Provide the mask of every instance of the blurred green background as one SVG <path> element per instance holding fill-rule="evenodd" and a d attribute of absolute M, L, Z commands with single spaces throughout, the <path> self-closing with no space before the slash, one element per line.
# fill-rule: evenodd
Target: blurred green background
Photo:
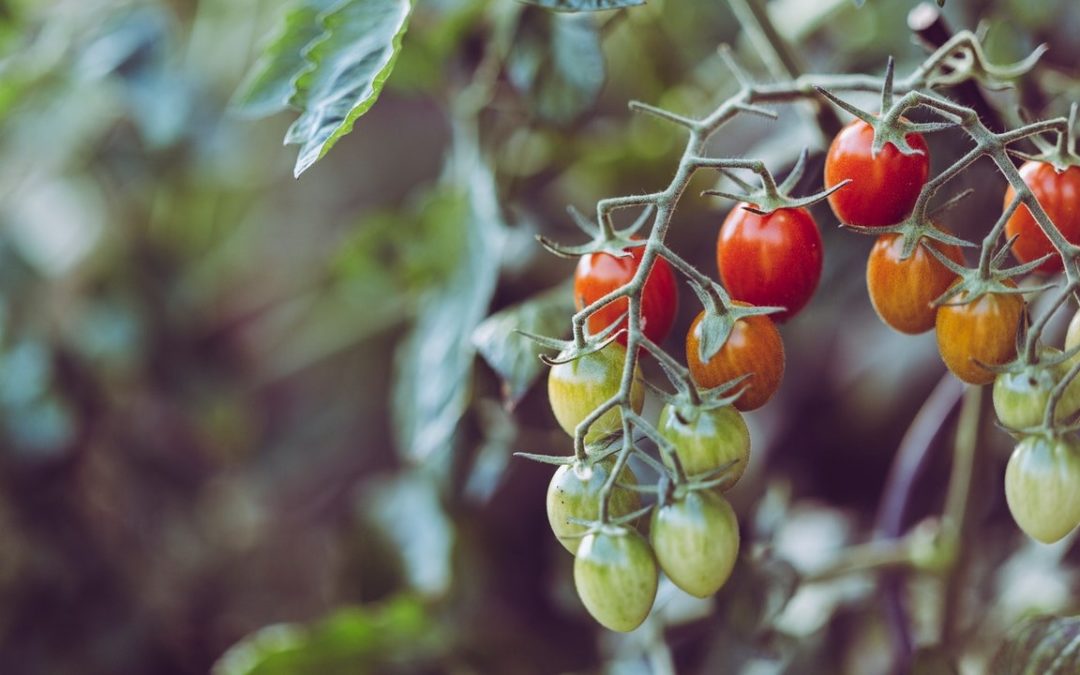
<path fill-rule="evenodd" d="M 747 561 L 715 601 L 694 601 L 665 585 L 657 614 L 640 632 L 617 637 L 593 625 L 572 591 L 571 560 L 548 532 L 543 499 L 551 468 L 511 458 L 515 450 L 566 455 L 572 444 L 554 424 L 542 387 L 526 388 L 532 358 L 508 390 L 489 365 L 512 338 L 484 316 L 526 302 L 533 323 L 555 332 L 568 328 L 572 263 L 543 253 L 535 234 L 580 243 L 565 206 L 589 212 L 596 199 L 666 186 L 683 148 L 680 132 L 626 110 L 631 98 L 698 115 L 736 89 L 715 48 L 729 42 L 754 74 L 768 77 L 725 3 L 659 0 L 622 12 L 560 17 L 504 0 L 418 0 L 397 66 L 377 104 L 325 158 L 295 181 L 295 151 L 280 144 L 292 114 L 254 121 L 230 112 L 230 101 L 289 6 L 280 0 L 2 0 L 0 9 L 0 674 L 206 674 L 232 645 L 254 633 L 216 666 L 219 673 L 663 673 L 888 673 L 888 633 L 872 577 L 857 576 L 794 590 L 794 577 L 868 537 L 899 438 L 943 372 L 932 336 L 900 337 L 879 323 L 865 294 L 863 263 L 872 240 L 839 230 L 827 207 L 815 209 L 826 243 L 826 275 L 809 309 L 783 328 L 789 367 L 778 400 L 750 417 L 754 448 L 750 471 L 731 496 L 743 526 Z M 999 485 L 1010 439 L 988 422 L 983 433 L 962 617 L 964 672 L 980 672 L 1006 629 L 1025 613 L 1077 611 L 1077 553 L 1071 539 L 1054 548 L 1029 545 L 1010 520 Z M 905 23 L 915 1 L 773 0 L 776 24 L 811 71 L 880 73 L 889 54 L 905 74 L 926 55 Z M 954 28 L 985 27 L 991 60 L 1011 63 L 1044 41 L 1051 47 L 1023 93 L 1034 115 L 1062 114 L 1080 91 L 1080 9 L 1073 0 L 950 0 L 945 13 Z M 805 146 L 813 153 L 804 193 L 818 188 L 823 140 L 806 105 L 779 107 L 779 122 L 741 118 L 717 134 L 714 155 L 759 157 L 782 173 Z M 712 246 L 729 203 L 695 196 L 711 183 L 702 176 L 681 204 L 669 241 L 702 269 L 715 275 Z M 955 182 L 977 193 L 945 219 L 957 234 L 979 238 L 995 220 L 1005 185 L 986 162 Z M 511 36 L 507 62 L 494 76 L 476 136 L 455 126 L 453 111 L 498 36 Z M 937 452 L 913 499 L 909 521 L 941 510 L 949 453 Z M 905 585 L 918 642 L 934 635 L 934 583 L 914 574 Z M 959 157 L 966 140 L 944 133 L 931 141 L 936 169 Z M 676 329 L 666 345 L 677 355 L 697 302 L 684 291 Z M 989 94 L 1006 119 L 1015 119 L 1016 92 Z"/>

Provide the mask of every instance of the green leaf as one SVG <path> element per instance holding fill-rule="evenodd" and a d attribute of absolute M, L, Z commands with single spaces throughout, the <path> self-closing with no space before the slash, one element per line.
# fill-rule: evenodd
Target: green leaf
<path fill-rule="evenodd" d="M 351 131 L 356 120 L 373 106 L 394 66 L 412 9 L 412 0 L 346 0 L 319 17 L 325 33 L 304 50 L 304 57 L 312 65 L 296 79 L 296 91 L 291 102 L 303 111 L 286 133 L 286 144 L 299 144 L 300 150 L 294 173 L 297 177 L 328 152 L 339 139 Z"/>
<path fill-rule="evenodd" d="M 1016 627 L 1008 640 L 996 654 L 990 671 L 998 675 L 1073 675 L 1080 672 L 1080 616 L 1066 617 L 1043 616 L 1030 619 Z"/>
<path fill-rule="evenodd" d="M 268 626 L 246 637 L 227 651 L 213 667 L 213 675 L 298 675 L 302 673 L 318 673 L 322 675 L 352 675 L 384 672 L 387 663 L 399 664 L 404 658 L 408 662 L 421 663 L 435 651 L 439 638 L 422 604 L 413 598 L 397 598 L 384 605 L 375 607 L 353 607 L 340 610 L 313 625 L 283 624 Z"/>
<path fill-rule="evenodd" d="M 593 17 L 529 12 L 523 15 L 520 28 L 507 61 L 507 73 L 512 84 L 527 97 L 530 109 L 542 120 L 556 124 L 569 124 L 595 103 L 605 81 L 605 67 L 599 32 Z"/>
<path fill-rule="evenodd" d="M 400 449 L 411 461 L 422 462 L 451 448 L 458 422 L 468 404 L 475 349 L 469 337 L 485 316 L 495 289 L 506 231 L 498 204 L 494 178 L 488 166 L 481 158 L 473 135 L 455 127 L 453 147 L 443 179 L 440 217 L 458 232 L 459 251 L 446 251 L 446 257 L 457 262 L 449 277 L 429 292 L 422 302 L 418 320 L 410 336 L 398 350 L 394 398 L 395 429 Z"/>
<path fill-rule="evenodd" d="M 516 405 L 535 381 L 546 368 L 538 357 L 542 350 L 535 342 L 516 331 L 559 337 L 569 333 L 571 315 L 574 309 L 572 282 L 567 282 L 490 316 L 481 323 L 472 334 L 472 341 L 483 358 L 503 380 L 503 394 L 511 408 Z"/>
<path fill-rule="evenodd" d="M 626 8 L 645 4 L 645 0 L 522 0 L 525 4 L 529 4 L 560 12 L 570 12 L 597 11 Z"/>
<path fill-rule="evenodd" d="M 304 55 L 304 50 L 325 32 L 319 16 L 339 0 L 302 0 L 285 13 L 281 27 L 236 93 L 231 104 L 234 111 L 245 116 L 261 117 L 287 110 L 296 91 L 296 79 L 311 67 Z"/>

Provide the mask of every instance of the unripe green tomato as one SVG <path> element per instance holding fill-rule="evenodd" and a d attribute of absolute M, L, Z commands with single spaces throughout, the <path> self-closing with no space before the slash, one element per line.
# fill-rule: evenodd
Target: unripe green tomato
<path fill-rule="evenodd" d="M 573 437 L 577 425 L 602 404 L 618 394 L 627 350 L 615 341 L 602 349 L 569 362 L 555 365 L 550 370 L 548 381 L 549 400 L 554 414 L 560 426 Z M 586 442 L 593 442 L 622 429 L 621 411 L 616 408 L 607 412 L 592 424 L 586 436 Z M 631 389 L 631 403 L 635 411 L 640 412 L 643 404 L 644 390 L 640 380 L 640 372 L 635 368 L 634 380 Z"/>
<path fill-rule="evenodd" d="M 598 520 L 601 490 L 614 468 L 614 459 L 608 458 L 598 462 L 577 462 L 559 467 L 549 483 L 546 501 L 548 519 L 553 532 L 563 546 L 572 554 L 576 552 L 587 527 L 571 522 L 570 518 Z M 609 506 L 609 513 L 612 518 L 617 518 L 641 508 L 641 501 L 637 492 L 616 486 L 612 490 Z M 626 465 L 619 476 L 618 482 L 625 484 L 637 484 L 636 476 Z"/>
<path fill-rule="evenodd" d="M 621 526 L 606 526 L 599 531 L 588 534 L 581 541 L 576 553 L 574 568 L 575 587 L 585 607 L 593 618 L 610 630 L 628 632 L 638 627 L 649 614 L 656 596 L 659 574 L 655 557 L 647 541 L 634 529 Z"/>
<path fill-rule="evenodd" d="M 660 434 L 673 445 L 686 474 L 691 477 L 710 473 L 733 461 L 730 487 L 741 477 L 746 467 L 750 450 L 750 434 L 742 415 L 732 406 L 710 409 L 703 409 L 686 406 L 677 408 L 668 403 L 661 411 L 657 428 Z"/>
<path fill-rule="evenodd" d="M 1051 393 L 1059 378 L 1055 369 L 1034 365 L 1015 372 L 1006 372 L 998 374 L 994 381 L 993 392 L 993 401 L 996 414 L 1001 424 L 1012 429 L 1024 429 L 1041 424 Z M 1056 418 L 1062 419 L 1063 406 L 1059 400 Z"/>
<path fill-rule="evenodd" d="M 1060 438 L 1052 438 L 1042 435 L 1034 435 L 1025 438 L 1017 445 L 1008 463 L 1005 478 L 1005 493 L 1009 508 L 1019 527 L 1031 537 L 1044 543 L 1052 543 L 1061 539 L 1080 523 L 1080 449 Z"/>
<path fill-rule="evenodd" d="M 676 498 L 673 502 L 653 510 L 650 537 L 659 565 L 676 586 L 694 596 L 705 598 L 719 590 L 730 576 L 738 554 L 740 538 L 736 515 L 726 499 L 712 491 L 695 490 Z"/>

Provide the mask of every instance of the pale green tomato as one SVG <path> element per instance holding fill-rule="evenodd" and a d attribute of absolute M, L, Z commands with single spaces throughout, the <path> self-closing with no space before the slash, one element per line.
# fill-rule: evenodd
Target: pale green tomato
<path fill-rule="evenodd" d="M 1057 542 L 1080 524 L 1080 449 L 1062 439 L 1052 438 L 1042 435 L 1034 435 L 1025 438 L 1017 445 L 1008 463 L 1005 478 L 1005 493 L 1009 508 L 1019 527 L 1031 537 L 1044 543 Z"/>
<path fill-rule="evenodd" d="M 676 498 L 673 502 L 653 510 L 650 539 L 661 568 L 674 584 L 691 595 L 703 598 L 711 595 L 721 588 L 730 576 L 738 555 L 740 540 L 737 518 L 732 508 L 724 498 L 715 492 L 697 490 Z"/>
<path fill-rule="evenodd" d="M 597 462 L 577 462 L 559 467 L 549 484 L 546 501 L 548 519 L 553 532 L 564 547 L 571 553 L 575 553 L 587 527 L 571 522 L 570 518 L 597 520 L 599 516 L 600 495 L 602 487 L 610 475 L 615 463 L 613 457 Z M 610 517 L 617 518 L 641 508 L 641 501 L 637 492 L 616 486 L 612 490 L 609 506 Z M 620 474 L 619 482 L 625 484 L 638 484 L 634 474 L 627 465 Z"/>
<path fill-rule="evenodd" d="M 554 414 L 560 426 L 573 437 L 577 425 L 602 404 L 618 394 L 627 350 L 615 341 L 602 349 L 569 362 L 553 366 L 550 371 L 548 381 L 549 400 Z M 622 427 L 621 411 L 616 408 L 608 411 L 592 424 L 586 436 L 587 443 L 597 441 L 608 435 L 620 431 Z M 640 379 L 640 373 L 636 368 L 630 396 L 633 409 L 640 413 L 644 398 L 644 389 Z"/>
<path fill-rule="evenodd" d="M 1042 423 L 1046 407 L 1053 389 L 1059 380 L 1056 370 L 1035 365 L 1016 372 L 1006 372 L 998 374 L 994 381 L 993 392 L 993 401 L 996 414 L 1001 424 L 1009 428 L 1020 430 L 1036 426 Z M 1057 416 L 1061 420 L 1063 406 L 1059 400 Z"/>
<path fill-rule="evenodd" d="M 648 542 L 634 529 L 620 526 L 606 526 L 602 530 L 586 535 L 581 541 L 575 557 L 574 576 L 576 590 L 588 612 L 602 625 L 611 630 L 627 632 L 639 627 L 650 612 L 656 595 L 659 574 L 656 561 Z"/>
<path fill-rule="evenodd" d="M 703 409 L 687 406 L 677 409 L 668 403 L 661 411 L 657 428 L 660 434 L 672 444 L 687 476 L 692 477 L 713 472 L 731 462 L 735 462 L 731 468 L 732 481 L 726 487 L 733 485 L 742 475 L 746 467 L 750 450 L 750 434 L 742 415 L 732 406 L 710 409 Z"/>

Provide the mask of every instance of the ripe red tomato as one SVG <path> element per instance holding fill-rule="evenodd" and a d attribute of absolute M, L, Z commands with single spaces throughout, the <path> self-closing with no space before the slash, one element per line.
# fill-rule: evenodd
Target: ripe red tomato
<path fill-rule="evenodd" d="M 914 133 L 905 136 L 909 145 L 922 154 L 905 155 L 891 144 L 886 144 L 876 157 L 872 157 L 873 127 L 860 119 L 855 119 L 841 130 L 832 142 L 827 155 L 824 172 L 826 188 L 831 188 L 849 178 L 852 182 L 830 195 L 828 201 L 838 219 L 845 224 L 868 227 L 878 227 L 897 224 L 910 214 L 928 177 L 930 163 L 928 147 L 922 134 Z"/>
<path fill-rule="evenodd" d="M 815 221 L 805 208 L 779 209 L 763 217 L 744 208 L 748 204 L 740 203 L 729 214 L 721 227 L 717 242 L 717 262 L 722 282 L 733 297 L 753 305 L 786 307 L 786 311 L 771 315 L 775 321 L 781 322 L 795 315 L 806 305 L 817 286 L 822 272 L 823 250 L 821 235 Z"/>
<path fill-rule="evenodd" d="M 695 381 L 703 387 L 712 388 L 748 373 L 753 374 L 741 384 L 747 388 L 733 405 L 740 411 L 754 410 L 765 404 L 775 393 L 779 386 L 784 370 L 784 352 L 782 340 L 774 324 L 767 316 L 758 315 L 742 318 L 735 323 L 727 340 L 718 352 L 708 361 L 703 362 L 699 355 L 701 323 L 705 315 L 703 310 L 692 323 L 686 338 L 686 355 L 688 366 Z"/>
<path fill-rule="evenodd" d="M 996 375 L 981 366 L 976 361 L 989 365 L 1002 365 L 1012 360 L 1016 353 L 1015 337 L 1023 315 L 1024 301 L 1021 296 L 1013 294 L 987 293 L 971 303 L 960 305 L 944 305 L 939 308 L 936 319 L 937 339 L 939 351 L 946 365 L 959 379 L 970 384 L 983 385 L 994 381 Z M 952 300 L 957 303 L 963 299 L 962 294 Z"/>
<path fill-rule="evenodd" d="M 1067 240 L 1074 244 L 1080 243 L 1080 167 L 1073 166 L 1058 174 L 1052 165 L 1042 162 L 1029 161 L 1020 167 L 1020 174 L 1048 215 Z M 1005 229 L 1007 237 L 1019 236 L 1012 245 L 1013 255 L 1022 263 L 1029 262 L 1056 251 L 1037 223 L 1026 205 L 1020 205 L 1007 222 Z M 1059 271 L 1064 267 L 1059 256 L 1055 256 L 1040 265 L 1037 270 L 1044 273 Z M 1016 193 L 1010 185 L 1004 197 L 1004 208 L 1008 207 Z"/>
<path fill-rule="evenodd" d="M 890 233 L 879 237 L 869 255 L 866 274 L 868 293 L 875 310 L 883 322 L 899 332 L 910 334 L 924 333 L 934 327 L 938 309 L 930 303 L 941 296 L 956 280 L 956 275 L 924 248 L 928 245 L 933 246 L 947 257 L 961 265 L 965 260 L 959 246 L 923 239 L 906 260 L 902 260 L 903 240 L 899 235 Z"/>
<path fill-rule="evenodd" d="M 631 255 L 622 258 L 603 253 L 593 253 L 581 257 L 575 272 L 574 290 L 575 306 L 579 311 L 593 302 L 628 283 L 638 270 L 644 253 L 644 247 L 629 248 Z M 654 342 L 659 343 L 665 339 L 670 331 L 676 315 L 678 296 L 675 277 L 669 263 L 661 257 L 657 259 L 646 280 L 641 299 L 641 324 L 644 335 Z M 594 334 L 601 332 L 627 311 L 628 299 L 621 298 L 604 306 L 588 318 L 588 329 Z M 618 336 L 618 341 L 625 346 L 627 342 L 627 336 L 625 332 Z M 624 318 L 619 328 L 626 328 L 627 322 Z"/>

